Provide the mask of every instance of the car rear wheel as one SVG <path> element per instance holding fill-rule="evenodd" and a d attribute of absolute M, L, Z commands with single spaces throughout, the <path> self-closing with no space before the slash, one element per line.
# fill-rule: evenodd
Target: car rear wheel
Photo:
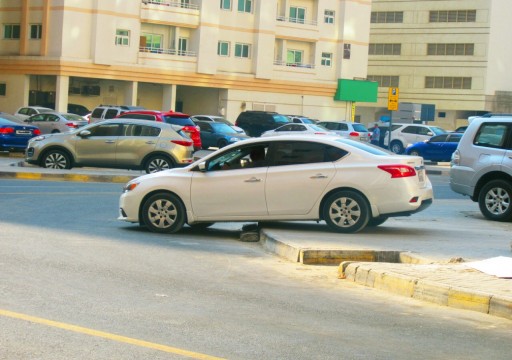
<path fill-rule="evenodd" d="M 182 229 L 185 222 L 185 207 L 177 196 L 167 193 L 157 193 L 146 200 L 143 205 L 142 210 L 142 219 L 144 224 L 150 231 L 160 233 L 175 233 Z"/>
<path fill-rule="evenodd" d="M 50 150 L 43 155 L 42 163 L 42 167 L 46 168 L 55 169 L 71 169 L 71 162 L 69 156 L 64 152 L 60 150 Z"/>
<path fill-rule="evenodd" d="M 380 217 L 372 218 L 368 221 L 367 227 L 374 227 L 378 226 L 382 224 L 389 219 L 385 216 L 378 216 Z"/>
<path fill-rule="evenodd" d="M 226 146 L 227 145 L 227 141 L 223 139 L 222 139 L 218 141 L 218 148 L 221 148 Z"/>
<path fill-rule="evenodd" d="M 365 198 L 357 192 L 349 190 L 342 190 L 344 191 L 339 191 L 329 196 L 324 203 L 322 211 L 323 218 L 331 229 L 337 232 L 344 233 L 352 233 L 360 231 L 368 224 L 370 216 L 369 206 Z"/>
<path fill-rule="evenodd" d="M 173 168 L 173 164 L 171 160 L 170 161 L 168 157 L 158 155 L 152 157 L 148 159 L 146 163 L 145 168 L 146 173 L 153 173 Z"/>
<path fill-rule="evenodd" d="M 404 148 L 401 142 L 396 140 L 391 142 L 390 151 L 396 154 L 400 154 L 402 153 Z"/>
<path fill-rule="evenodd" d="M 479 206 L 482 213 L 487 219 L 498 221 L 508 221 L 512 220 L 512 206 L 511 202 L 512 196 L 512 187 L 510 183 L 504 180 L 493 180 L 484 185 L 479 194 Z"/>

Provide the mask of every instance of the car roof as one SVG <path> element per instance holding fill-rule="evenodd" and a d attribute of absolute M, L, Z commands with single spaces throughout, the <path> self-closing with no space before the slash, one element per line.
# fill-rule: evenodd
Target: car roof
<path fill-rule="evenodd" d="M 149 110 L 130 110 L 123 113 L 124 114 L 139 114 L 160 115 L 165 116 L 184 117 L 190 117 L 190 115 L 184 113 L 171 111 L 167 111 Z"/>

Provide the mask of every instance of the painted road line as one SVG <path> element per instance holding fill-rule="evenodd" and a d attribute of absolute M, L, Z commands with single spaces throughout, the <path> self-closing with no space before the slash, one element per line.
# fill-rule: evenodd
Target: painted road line
<path fill-rule="evenodd" d="M 38 324 L 57 328 L 96 337 L 102 338 L 114 341 L 161 351 L 195 359 L 210 360 L 219 360 L 224 358 L 216 357 L 173 347 L 127 337 L 109 333 L 74 325 L 59 322 L 46 319 L 0 309 L 0 316 L 27 321 Z"/>

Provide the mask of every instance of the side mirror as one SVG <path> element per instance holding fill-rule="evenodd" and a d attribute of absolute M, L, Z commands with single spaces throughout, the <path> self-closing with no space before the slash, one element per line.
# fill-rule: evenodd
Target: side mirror
<path fill-rule="evenodd" d="M 203 172 L 206 171 L 206 162 L 202 161 L 204 162 L 200 162 L 197 167 L 199 171 Z"/>
<path fill-rule="evenodd" d="M 79 136 L 84 138 L 87 137 L 91 135 L 91 132 L 87 130 L 83 130 L 79 132 L 78 135 Z"/>
<path fill-rule="evenodd" d="M 22 120 L 26 123 L 32 123 L 32 120 L 28 119 Z"/>
<path fill-rule="evenodd" d="M 427 134 L 429 136 L 433 136 L 434 134 L 433 133 L 429 131 Z"/>

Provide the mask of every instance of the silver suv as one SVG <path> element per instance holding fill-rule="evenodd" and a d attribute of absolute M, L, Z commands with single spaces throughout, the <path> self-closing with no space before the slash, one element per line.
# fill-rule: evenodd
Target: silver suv
<path fill-rule="evenodd" d="M 481 117 L 473 118 L 463 135 L 457 148 L 452 157 L 450 176 L 450 186 L 453 191 L 468 196 L 474 201 L 479 203 L 480 210 L 485 217 L 491 220 L 502 221 L 512 221 L 512 115 L 503 116 L 491 115 L 486 115 Z"/>
<path fill-rule="evenodd" d="M 44 167 L 55 169 L 69 169 L 73 167 L 86 166 L 108 168 L 135 169 L 144 169 L 147 173 L 151 173 L 171 168 L 177 166 L 184 166 L 192 163 L 193 143 L 181 130 L 176 131 L 173 125 L 165 123 L 126 119 L 114 119 L 95 124 L 90 124 L 72 132 L 44 135 L 33 138 L 29 141 L 26 152 L 26 162 Z"/>

